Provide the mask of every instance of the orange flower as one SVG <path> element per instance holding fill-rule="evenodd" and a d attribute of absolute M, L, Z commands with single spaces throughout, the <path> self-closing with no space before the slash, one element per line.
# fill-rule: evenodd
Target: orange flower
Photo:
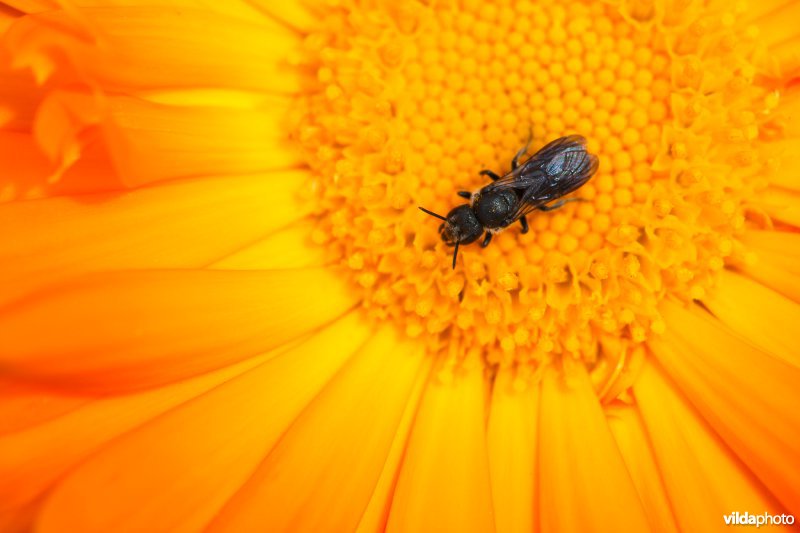
<path fill-rule="evenodd" d="M 781 0 L 746 7 L 688 1 L 539 3 L 300 1 L 277 7 L 266 1 L 10 1 L 0 8 L 0 156 L 4 170 L 0 190 L 0 414 L 0 531 L 78 531 L 701 531 L 722 529 L 725 514 L 800 513 L 800 361 L 794 324 L 800 320 L 800 229 L 799 129 L 791 120 L 800 105 L 797 4 Z M 485 248 L 463 247 L 455 270 L 431 220 L 416 205 L 444 212 L 456 205 L 455 191 L 481 187 L 483 167 L 502 173 L 531 130 L 534 149 L 563 134 L 582 133 L 600 159 L 600 172 L 576 194 L 586 201 L 532 216 L 530 234 L 511 227 Z"/>

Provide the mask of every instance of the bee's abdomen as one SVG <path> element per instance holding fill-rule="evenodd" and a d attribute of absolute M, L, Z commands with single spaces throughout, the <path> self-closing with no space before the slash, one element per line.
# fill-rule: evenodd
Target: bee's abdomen
<path fill-rule="evenodd" d="M 473 206 L 477 217 L 484 227 L 491 229 L 503 227 L 508 225 L 507 219 L 515 212 L 518 201 L 517 195 L 511 190 L 501 190 L 480 194 Z"/>

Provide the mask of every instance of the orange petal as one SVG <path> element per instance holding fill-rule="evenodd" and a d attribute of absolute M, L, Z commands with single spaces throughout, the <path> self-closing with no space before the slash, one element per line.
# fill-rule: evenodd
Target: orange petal
<path fill-rule="evenodd" d="M 651 529 L 634 485 L 616 446 L 589 378 L 583 367 L 570 369 L 566 378 L 553 370 L 546 372 L 542 384 L 539 435 L 539 482 L 541 530 L 545 532 L 555 531 L 606 532 L 610 523 L 619 531 L 647 531 Z"/>
<path fill-rule="evenodd" d="M 652 364 L 646 364 L 634 391 L 642 416 L 676 519 L 681 531 L 717 531 L 723 529 L 723 516 L 735 511 L 747 511 L 753 514 L 781 512 L 780 506 L 758 482 L 751 477 L 747 469 L 685 400 Z"/>
<path fill-rule="evenodd" d="M 538 530 L 538 518 L 534 512 L 537 502 L 536 485 L 537 429 L 539 413 L 539 386 L 526 383 L 523 377 L 515 378 L 510 368 L 499 372 L 493 385 L 487 435 L 487 442 L 497 533 Z"/>
<path fill-rule="evenodd" d="M 607 421 L 615 441 L 638 493 L 650 524 L 657 525 L 657 530 L 663 533 L 675 532 L 679 531 L 674 517 L 669 498 L 662 481 L 662 476 L 656 463 L 651 446 L 639 413 L 634 407 L 615 403 L 607 408 Z"/>
<path fill-rule="evenodd" d="M 76 464 L 89 456 L 110 440 L 150 420 L 159 414 L 196 396 L 241 373 L 262 361 L 268 356 L 252 358 L 237 365 L 168 386 L 130 395 L 96 399 L 83 406 L 36 426 L 0 437 L 0 514 L 14 508 L 31 502 Z"/>
<path fill-rule="evenodd" d="M 43 285 L 86 272 L 115 269 L 170 268 L 193 268 L 203 266 L 254 242 L 307 213 L 310 204 L 298 200 L 297 192 L 304 186 L 306 174 L 298 171 L 268 174 L 184 180 L 117 195 L 102 194 L 11 203 L 0 205 L 0 227 L 14 228 L 14 239 L 0 239 L 0 302 L 7 302 Z"/>
<path fill-rule="evenodd" d="M 17 66 L 31 67 L 39 79 L 49 76 L 65 57 L 80 79 L 108 89 L 138 90 L 185 87 L 220 87 L 284 93 L 296 93 L 301 87 L 298 72 L 286 64 L 286 57 L 298 43 L 298 35 L 267 17 L 255 18 L 228 17 L 207 9 L 137 6 L 126 6 L 82 8 L 79 13 L 81 21 L 64 11 L 48 11 L 21 18 L 6 34 L 6 46 L 13 52 Z"/>
<path fill-rule="evenodd" d="M 292 425 L 276 446 L 218 516 L 209 531 L 353 531 L 358 524 L 381 472 L 406 405 L 418 381 L 428 375 L 428 361 L 416 346 L 400 342 L 392 329 L 384 328 L 375 335 L 352 361 L 341 371 Z"/>
<path fill-rule="evenodd" d="M 270 449 L 279 441 L 298 415 L 370 335 L 370 329 L 355 312 L 313 336 L 307 341 L 230 380 L 201 396 L 176 408 L 109 445 L 63 480 L 46 503 L 38 524 L 40 532 L 175 531 L 199 531 L 209 523 L 226 502 L 253 473 Z M 147 457 L 147 468 L 141 468 L 141 457 Z"/>
<path fill-rule="evenodd" d="M 798 350 L 798 334 L 795 328 L 800 324 L 800 305 L 744 276 L 727 270 L 722 270 L 718 286 L 703 298 L 703 304 L 730 329 L 764 351 L 796 366 L 800 366 L 800 350 Z"/>
<path fill-rule="evenodd" d="M 43 388 L 15 382 L 11 380 L 2 380 L 0 384 L 0 403 L 3 407 L 0 411 L 0 435 L 19 431 L 28 427 L 37 425 L 58 417 L 78 408 L 90 401 L 89 397 L 65 394 L 56 392 Z"/>
<path fill-rule="evenodd" d="M 745 245 L 756 254 L 756 261 L 743 264 L 741 268 L 749 275 L 761 283 L 792 299 L 800 304 L 800 233 L 775 231 L 749 231 L 740 236 Z"/>
<path fill-rule="evenodd" d="M 430 381 L 425 392 L 404 457 L 391 506 L 386 531 L 390 532 L 427 531 L 447 531 L 491 533 L 494 527 L 484 425 L 485 408 L 484 403 L 485 388 L 481 365 L 476 363 L 445 382 L 436 377 Z"/>
<path fill-rule="evenodd" d="M 14 200 L 31 199 L 60 195 L 87 194 L 120 189 L 122 185 L 117 178 L 106 153 L 97 145 L 88 148 L 81 153 L 81 158 L 62 174 L 59 181 L 53 182 L 51 178 L 57 173 L 57 168 L 43 153 L 32 134 L 22 132 L 0 131 L 0 161 L 6 171 L 3 177 L 3 183 L 0 187 L 0 203 Z"/>
<path fill-rule="evenodd" d="M 706 312 L 697 307 L 686 308 L 674 302 L 664 301 L 660 310 L 670 333 L 662 341 L 651 343 L 654 352 L 667 373 L 708 423 L 785 507 L 796 514 L 800 513 L 800 412 L 797 408 L 800 397 L 800 369 L 771 356 L 739 338 Z"/>
<path fill-rule="evenodd" d="M 9 374 L 24 376 L 88 390 L 114 390 L 150 386 L 212 370 L 275 347 L 309 332 L 341 315 L 355 304 L 357 299 L 335 273 L 322 269 L 255 272 L 231 271 L 131 271 L 91 275 L 29 298 L 0 311 L 0 338 L 4 347 L 0 360 Z"/>
<path fill-rule="evenodd" d="M 35 112 L 44 93 L 44 89 L 36 85 L 35 81 L 29 72 L 12 70 L 0 50 L 0 125 L 5 131 L 30 132 L 34 119 Z"/>

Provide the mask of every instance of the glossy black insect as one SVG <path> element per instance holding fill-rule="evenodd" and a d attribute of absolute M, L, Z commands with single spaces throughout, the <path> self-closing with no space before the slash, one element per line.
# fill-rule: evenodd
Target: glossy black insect
<path fill-rule="evenodd" d="M 520 164 L 519 160 L 527 153 L 530 140 L 512 159 L 512 170 L 502 177 L 489 170 L 479 172 L 494 181 L 476 192 L 460 191 L 458 195 L 469 200 L 469 204 L 461 205 L 451 210 L 445 217 L 419 206 L 419 210 L 444 221 L 439 228 L 443 241 L 449 246 L 455 246 L 453 257 L 453 268 L 455 268 L 459 244 L 472 244 L 485 232 L 482 247 L 487 247 L 493 236 L 519 219 L 524 234 L 528 232 L 527 214 L 535 210 L 551 211 L 580 198 L 558 199 L 576 190 L 588 181 L 598 169 L 598 157 L 586 151 L 586 139 L 579 134 L 555 139 Z"/>

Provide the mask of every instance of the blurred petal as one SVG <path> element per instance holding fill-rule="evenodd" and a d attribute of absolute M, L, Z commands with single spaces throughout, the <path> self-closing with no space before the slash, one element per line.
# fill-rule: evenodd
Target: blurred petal
<path fill-rule="evenodd" d="M 662 476 L 656 463 L 650 443 L 639 413 L 634 407 L 616 404 L 607 408 L 607 420 L 615 441 L 638 493 L 650 524 L 657 526 L 652 529 L 665 533 L 679 531 L 671 506 L 669 497 L 662 480 Z"/>
<path fill-rule="evenodd" d="M 800 233 L 773 231 L 747 231 L 741 238 L 745 245 L 756 254 L 756 261 L 740 266 L 746 273 L 761 283 L 800 303 Z"/>
<path fill-rule="evenodd" d="M 800 370 L 759 350 L 733 334 L 716 319 L 697 307 L 686 308 L 676 303 L 664 301 L 660 310 L 671 334 L 659 342 L 652 342 L 651 347 L 665 371 L 708 423 L 786 508 L 795 514 L 800 514 L 800 412 L 796 407 L 800 398 Z"/>
<path fill-rule="evenodd" d="M 255 272 L 199 270 L 195 271 L 133 271 L 90 275 L 54 289 L 26 299 L 0 311 L 0 337 L 5 348 L 0 357 L 7 373 L 89 390 L 115 390 L 150 386 L 212 370 L 275 347 L 332 321 L 354 305 L 358 299 L 333 272 L 321 269 Z"/>
<path fill-rule="evenodd" d="M 482 366 L 476 363 L 452 377 L 452 382 L 443 382 L 436 376 L 430 381 L 424 395 L 404 457 L 391 506 L 386 532 L 426 531 L 493 532 L 494 526 L 484 426 L 485 406 Z"/>
<path fill-rule="evenodd" d="M 79 10 L 80 20 L 66 11 L 47 11 L 21 18 L 8 32 L 5 39 L 6 46 L 14 53 L 16 66 L 27 66 L 33 69 L 39 79 L 49 76 L 59 62 L 65 57 L 80 79 L 110 89 L 117 87 L 129 90 L 177 87 L 221 87 L 292 93 L 299 89 L 299 75 L 285 63 L 285 58 L 298 42 L 298 36 L 285 27 L 265 17 L 249 20 L 223 16 L 211 10 L 138 5 L 134 6 L 90 7 Z"/>
<path fill-rule="evenodd" d="M 314 228 L 315 222 L 303 220 L 292 224 L 275 232 L 253 244 L 242 249 L 209 265 L 210 268 L 237 270 L 290 269 L 323 266 L 331 262 L 327 257 L 325 248 L 310 241 Z"/>
<path fill-rule="evenodd" d="M 0 436 L 44 423 L 76 409 L 87 403 L 91 399 L 83 396 L 63 394 L 40 387 L 24 384 L 11 380 L 0 381 L 0 403 L 3 407 L 0 411 Z"/>
<path fill-rule="evenodd" d="M 89 456 L 110 440 L 152 419 L 159 414 L 196 396 L 241 373 L 261 362 L 264 358 L 252 358 L 237 365 L 168 386 L 131 395 L 94 399 L 82 406 L 39 425 L 33 426 L 22 431 L 0 437 L 0 514 L 32 501 L 65 473 L 71 467 Z"/>
<path fill-rule="evenodd" d="M 536 486 L 536 466 L 540 386 L 529 383 L 522 377 L 515 378 L 513 371 L 506 369 L 498 373 L 492 390 L 491 405 L 487 433 L 487 442 L 496 526 L 498 533 L 511 532 L 529 532 L 538 530 L 538 518 L 535 513 L 537 503 Z"/>
<path fill-rule="evenodd" d="M 542 437 L 539 444 L 539 483 L 541 530 L 545 532 L 558 531 L 605 532 L 611 523 L 619 531 L 646 531 L 651 528 L 639 497 L 613 438 L 586 371 L 577 367 L 570 370 L 567 378 L 552 370 L 545 373 L 542 384 L 539 433 Z"/>
<path fill-rule="evenodd" d="M 298 191 L 304 186 L 306 174 L 298 171 L 269 174 L 186 180 L 115 195 L 105 194 L 0 204 L 0 227 L 14 228 L 14 238 L 0 240 L 0 302 L 7 302 L 44 285 L 86 272 L 117 269 L 174 268 L 194 268 L 203 266 L 254 242 L 308 213 L 309 204 L 298 201 Z"/>
<path fill-rule="evenodd" d="M 764 351 L 796 366 L 800 366 L 800 351 L 797 346 L 800 338 L 796 329 L 800 321 L 800 305 L 744 276 L 724 269 L 720 275 L 719 284 L 703 298 L 703 304 L 730 329 Z"/>
<path fill-rule="evenodd" d="M 786 223 L 795 227 L 800 227 L 800 190 L 796 191 L 775 187 L 768 187 L 761 195 L 760 199 L 765 210 L 774 219 Z"/>
<path fill-rule="evenodd" d="M 406 342 L 400 343 L 393 330 L 384 328 L 375 335 L 358 354 L 332 381 L 294 423 L 249 479 L 220 513 L 210 531 L 353 531 L 359 522 L 381 472 L 406 405 L 418 381 L 427 377 L 428 361 L 418 348 Z"/>
<path fill-rule="evenodd" d="M 758 146 L 763 159 L 774 163 L 774 167 L 770 166 L 766 169 L 765 174 L 771 184 L 781 187 L 794 190 L 800 189 L 800 139 L 794 138 L 773 140 L 759 143 Z"/>
<path fill-rule="evenodd" d="M 284 120 L 285 113 L 292 105 L 291 99 L 280 97 L 262 97 L 233 106 L 213 105 L 195 105 L 189 97 L 193 94 L 186 92 L 186 103 L 166 105 L 133 98 L 113 97 L 108 98 L 109 114 L 103 125 L 105 135 L 115 164 L 124 183 L 129 186 L 137 186 L 155 181 L 201 175 L 243 174 L 292 168 L 301 165 L 296 148 L 286 140 L 288 124 Z"/>
<path fill-rule="evenodd" d="M 751 22 L 760 28 L 759 41 L 768 51 L 762 62 L 767 66 L 769 71 L 781 77 L 795 75 L 800 72 L 800 52 L 797 47 L 800 42 L 800 28 L 798 28 L 797 21 L 800 16 L 800 3 L 788 1 L 790 2 L 767 2 L 765 7 L 775 5 L 774 9 L 764 11 L 763 15 Z M 762 2 L 750 2 L 754 4 L 759 4 Z"/>
<path fill-rule="evenodd" d="M 723 516 L 734 511 L 757 513 L 779 513 L 781 508 L 759 482 L 751 477 L 747 469 L 703 420 L 651 364 L 647 364 L 634 390 L 651 443 L 678 523 L 682 531 L 717 531 L 723 528 Z"/>
<path fill-rule="evenodd" d="M 158 532 L 199 531 L 207 525 L 226 502 L 252 474 L 262 460 L 300 413 L 368 337 L 370 330 L 355 311 L 313 336 L 309 340 L 222 384 L 199 397 L 178 407 L 111 444 L 62 481 L 47 502 L 36 531 L 47 532 L 141 531 Z M 131 513 L 130 501 L 137 502 L 135 514 Z M 146 468 L 139 463 L 143 455 L 148 458 Z"/>

